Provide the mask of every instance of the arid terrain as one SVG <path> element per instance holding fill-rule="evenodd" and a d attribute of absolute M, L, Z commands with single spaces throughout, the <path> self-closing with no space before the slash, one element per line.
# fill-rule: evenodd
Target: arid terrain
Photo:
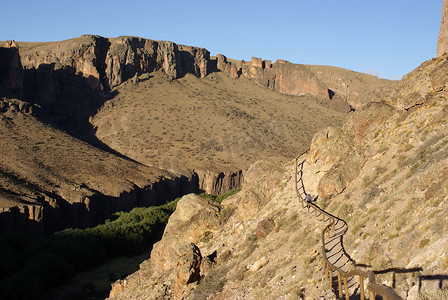
<path fill-rule="evenodd" d="M 0 238 L 9 243 L 1 246 L 0 298 L 20 299 L 36 292 L 35 297 L 45 295 L 51 299 L 104 296 L 107 280 L 115 281 L 108 296 L 113 299 L 334 299 L 341 291 L 334 273 L 331 288 L 322 268 L 322 219 L 302 208 L 301 195 L 296 189 L 296 178 L 300 178 L 317 205 L 346 224 L 348 231 L 328 238 L 340 241 L 324 254 L 330 256 L 340 255 L 347 263 L 337 265 L 347 271 L 355 267 L 374 272 L 378 284 L 387 286 L 404 299 L 442 299 L 447 297 L 448 136 L 448 54 L 443 45 L 445 31 L 441 30 L 437 57 L 424 63 L 399 81 L 392 81 L 335 67 L 294 64 L 283 60 L 273 62 L 254 57 L 250 62 L 231 59 L 219 54 L 214 57 L 204 48 L 134 37 L 109 38 L 89 35 L 63 41 L 38 43 L 8 41 L 0 50 Z M 110 259 L 134 252 L 138 249 L 148 249 L 138 270 L 128 276 L 117 271 L 123 260 L 117 259 L 116 266 Z M 15 293 L 14 288 L 21 285 L 29 270 L 47 275 L 23 283 L 25 290 Z M 359 299 L 359 286 L 353 285 L 349 291 L 352 299 Z M 230 191 L 223 203 L 216 196 Z M 295 173 L 297 162 L 304 162 L 299 173 Z M 100 261 L 111 265 L 98 266 L 94 255 Z M 77 274 L 69 284 L 63 281 Z M 96 275 L 102 278 L 89 284 Z M 308 149 L 296 163 L 295 158 Z M 60 289 L 47 291 L 58 284 Z"/>

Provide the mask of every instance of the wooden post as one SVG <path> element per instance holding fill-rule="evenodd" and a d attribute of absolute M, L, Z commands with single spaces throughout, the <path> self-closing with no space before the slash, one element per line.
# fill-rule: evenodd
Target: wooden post
<path fill-rule="evenodd" d="M 360 286 L 360 300 L 365 300 L 364 289 L 364 278 L 360 275 L 359 274 Z"/>
<path fill-rule="evenodd" d="M 328 274 L 329 280 L 329 285 L 331 291 L 332 288 L 332 271 L 329 265 L 329 270 Z"/>
<path fill-rule="evenodd" d="M 370 294 L 369 299 L 374 300 L 375 300 L 375 293 L 372 291 L 370 291 Z"/>
<path fill-rule="evenodd" d="M 345 294 L 345 296 L 346 300 L 349 300 L 349 295 L 348 286 L 347 279 L 348 278 L 344 277 L 345 291 L 346 296 Z"/>
<path fill-rule="evenodd" d="M 342 289 L 342 281 L 341 274 L 338 270 L 338 285 L 339 295 L 339 299 L 342 300 L 343 296 Z"/>

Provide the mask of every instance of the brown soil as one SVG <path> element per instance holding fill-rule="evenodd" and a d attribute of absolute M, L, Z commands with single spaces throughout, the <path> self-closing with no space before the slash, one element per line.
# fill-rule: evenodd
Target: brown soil
<path fill-rule="evenodd" d="M 138 83 L 127 82 L 116 89 L 118 94 L 114 99 L 107 102 L 91 120 L 96 129 L 96 134 L 99 139 L 113 149 L 139 162 L 168 169 L 205 169 L 219 171 L 241 169 L 246 169 L 257 160 L 270 157 L 279 158 L 286 162 L 308 146 L 314 133 L 323 127 L 340 125 L 346 119 L 347 113 L 336 112 L 317 102 L 316 98 L 309 96 L 297 97 L 284 95 L 259 86 L 245 78 L 234 80 L 221 73 L 213 73 L 203 79 L 197 78 L 189 74 L 177 80 L 171 80 L 164 73 L 156 72 L 148 79 Z"/>

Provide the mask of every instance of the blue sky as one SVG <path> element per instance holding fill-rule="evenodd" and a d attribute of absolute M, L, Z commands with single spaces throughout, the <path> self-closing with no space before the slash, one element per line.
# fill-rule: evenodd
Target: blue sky
<path fill-rule="evenodd" d="M 0 0 L 3 14 L 0 20 L 0 40 L 14 39 L 18 41 L 52 41 L 68 39 L 85 34 L 96 34 L 107 37 L 130 35 L 159 40 L 167 40 L 182 44 L 205 47 L 214 55 L 221 53 L 231 58 L 249 60 L 253 56 L 272 60 L 283 59 L 296 63 L 338 66 L 361 72 L 375 72 L 385 78 L 398 79 L 425 61 L 435 56 L 442 9 L 442 0 L 377 0 L 373 1 L 355 0 L 283 0 L 271 1 L 257 0 L 206 1 L 150 0 L 143 1 L 87 0 L 72 1 L 58 0 L 22 1 Z"/>

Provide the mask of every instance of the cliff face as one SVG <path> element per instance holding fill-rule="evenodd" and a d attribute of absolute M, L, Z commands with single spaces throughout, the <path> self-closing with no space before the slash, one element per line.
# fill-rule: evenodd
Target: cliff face
<path fill-rule="evenodd" d="M 210 72 L 209 63 L 209 53 L 206 49 L 179 45 L 172 42 L 157 41 L 135 37 L 104 38 L 99 36 L 86 35 L 81 37 L 59 42 L 43 43 L 22 43 L 20 51 L 25 75 L 24 82 L 24 98 L 41 106 L 47 114 L 58 120 L 68 119 L 81 121 L 86 119 L 95 112 L 104 101 L 102 97 L 115 87 L 130 79 L 145 73 L 161 70 L 172 78 L 179 78 L 187 73 L 191 73 L 199 77 L 204 77 Z"/>
<path fill-rule="evenodd" d="M 448 52 L 448 1 L 444 0 L 443 2 L 442 13 L 442 17 L 439 36 L 438 38 L 437 51 L 437 57 L 441 57 L 444 53 Z"/>
<path fill-rule="evenodd" d="M 2 47 L 0 47 L 0 93 L 11 97 L 21 97 L 23 94 L 23 71 L 19 51 L 15 42 L 9 41 Z"/>
<path fill-rule="evenodd" d="M 228 60 L 224 55 L 220 54 L 216 57 L 216 68 L 233 78 L 238 78 L 241 76 L 249 78 L 259 85 L 287 95 L 300 96 L 308 94 L 318 98 L 327 100 L 324 104 L 340 111 L 347 111 L 360 108 L 362 105 L 379 98 L 392 90 L 397 82 L 378 78 L 370 75 L 355 72 L 335 67 L 295 64 L 282 60 L 277 60 L 274 64 L 269 60 L 253 57 L 251 62 Z"/>

